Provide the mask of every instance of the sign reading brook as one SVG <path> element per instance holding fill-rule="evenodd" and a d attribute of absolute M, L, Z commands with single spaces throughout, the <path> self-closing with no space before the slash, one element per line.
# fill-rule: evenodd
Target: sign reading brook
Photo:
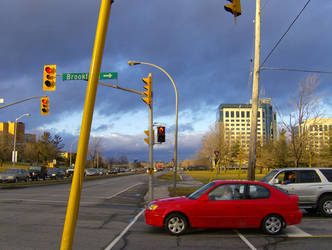
<path fill-rule="evenodd" d="M 89 76 L 89 73 L 63 73 L 62 76 L 62 80 L 88 80 Z M 99 80 L 100 79 L 117 79 L 117 72 L 100 72 Z"/>

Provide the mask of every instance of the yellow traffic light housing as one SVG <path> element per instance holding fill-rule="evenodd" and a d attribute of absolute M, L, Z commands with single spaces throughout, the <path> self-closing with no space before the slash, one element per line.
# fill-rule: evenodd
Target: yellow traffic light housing
<path fill-rule="evenodd" d="M 143 139 L 145 140 L 144 141 L 148 144 L 149 144 L 149 134 L 149 130 L 145 130 L 144 132 L 148 137 Z M 154 144 L 155 139 L 154 138 L 154 129 L 152 132 L 153 137 L 152 135 L 152 143 Z"/>
<path fill-rule="evenodd" d="M 49 115 L 49 97 L 45 96 L 46 97 L 41 97 L 41 115 Z"/>
<path fill-rule="evenodd" d="M 144 87 L 146 90 L 147 91 L 143 92 L 144 96 L 142 99 L 147 105 L 151 105 L 152 101 L 152 76 L 150 72 L 147 78 L 142 78 L 143 82 L 147 85 L 144 85 Z"/>
<path fill-rule="evenodd" d="M 55 91 L 56 87 L 55 85 L 56 79 L 56 65 L 45 65 L 43 69 L 43 90 L 46 91 Z"/>
<path fill-rule="evenodd" d="M 229 12 L 231 12 L 234 16 L 235 24 L 236 22 L 236 17 L 240 15 L 242 14 L 240 13 L 242 13 L 240 0 L 226 0 L 232 3 L 230 4 L 228 4 L 224 6 L 224 9 Z"/>

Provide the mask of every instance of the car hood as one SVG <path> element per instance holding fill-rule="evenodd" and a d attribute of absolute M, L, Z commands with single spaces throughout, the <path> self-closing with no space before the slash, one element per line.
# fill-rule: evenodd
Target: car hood
<path fill-rule="evenodd" d="M 167 202 L 181 202 L 189 200 L 187 197 L 183 196 L 182 197 L 178 197 L 164 198 L 156 199 L 151 202 L 154 202 L 162 203 Z"/>

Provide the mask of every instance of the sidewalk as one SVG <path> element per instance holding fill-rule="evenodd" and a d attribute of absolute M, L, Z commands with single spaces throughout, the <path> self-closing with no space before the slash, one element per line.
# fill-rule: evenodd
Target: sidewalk
<path fill-rule="evenodd" d="M 179 173 L 181 181 L 177 182 L 176 185 L 178 187 L 196 187 L 198 188 L 202 186 L 204 184 L 199 181 L 196 180 L 192 177 L 187 174 L 183 173 Z M 153 199 L 164 198 L 165 198 L 169 197 L 169 193 L 168 188 L 169 186 L 173 187 L 173 183 L 169 185 L 154 185 L 153 192 Z M 145 196 L 145 201 L 148 202 L 148 192 Z"/>

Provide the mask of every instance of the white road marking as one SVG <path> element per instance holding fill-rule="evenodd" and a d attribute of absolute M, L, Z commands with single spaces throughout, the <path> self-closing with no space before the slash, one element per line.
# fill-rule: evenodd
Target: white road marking
<path fill-rule="evenodd" d="M 111 250 L 115 245 L 123 236 L 137 220 L 143 213 L 145 209 L 142 209 L 135 217 L 127 227 L 122 231 L 120 235 L 113 240 L 104 250 Z"/>
<path fill-rule="evenodd" d="M 244 243 L 245 242 L 248 247 L 252 250 L 257 250 L 243 235 L 236 230 L 234 230 L 241 239 Z"/>
<path fill-rule="evenodd" d="M 296 226 L 294 225 L 290 225 L 292 226 L 287 226 L 287 228 L 285 230 L 286 235 L 289 237 L 309 237 L 313 235 L 310 234 L 305 232 Z"/>
<path fill-rule="evenodd" d="M 106 199 L 110 199 L 128 190 L 138 185 L 144 184 L 142 183 L 137 183 L 133 185 L 128 187 L 128 188 L 125 189 L 119 192 L 108 197 L 106 197 Z"/>

